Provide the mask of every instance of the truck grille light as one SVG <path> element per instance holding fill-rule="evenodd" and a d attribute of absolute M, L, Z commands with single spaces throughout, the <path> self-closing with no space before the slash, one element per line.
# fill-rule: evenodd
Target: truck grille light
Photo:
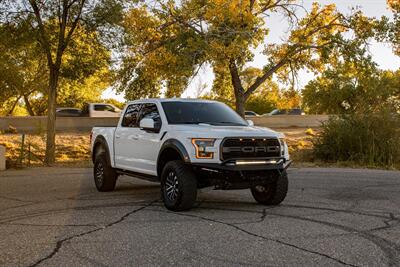
<path fill-rule="evenodd" d="M 275 160 L 264 161 L 266 160 L 262 161 L 236 161 L 236 165 L 247 165 L 264 164 L 274 164 L 278 162 Z"/>

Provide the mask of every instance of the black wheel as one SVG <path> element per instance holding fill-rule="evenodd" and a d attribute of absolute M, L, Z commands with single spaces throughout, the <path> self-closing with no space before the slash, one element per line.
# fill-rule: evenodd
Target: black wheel
<path fill-rule="evenodd" d="M 105 153 L 101 153 L 96 156 L 94 166 L 94 180 L 97 190 L 101 192 L 105 192 L 114 190 L 116 182 L 118 175 L 108 162 Z"/>
<path fill-rule="evenodd" d="M 167 209 L 174 211 L 180 211 L 187 210 L 191 208 L 195 202 L 197 197 L 197 180 L 195 175 L 189 166 L 185 165 L 182 161 L 176 160 L 178 161 L 171 161 L 166 164 L 162 172 L 161 179 L 161 193 L 164 204 Z"/>
<path fill-rule="evenodd" d="M 251 187 L 251 192 L 254 198 L 258 203 L 266 205 L 277 205 L 281 203 L 285 198 L 287 194 L 288 188 L 288 178 L 287 173 L 285 170 L 281 175 L 277 174 L 277 178 L 275 182 L 265 185 L 258 185 L 252 188 Z"/>

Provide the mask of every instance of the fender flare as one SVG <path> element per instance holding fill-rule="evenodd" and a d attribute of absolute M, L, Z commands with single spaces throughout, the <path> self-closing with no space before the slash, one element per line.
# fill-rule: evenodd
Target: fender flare
<path fill-rule="evenodd" d="M 163 151 L 168 148 L 172 148 L 176 150 L 178 152 L 185 163 L 190 163 L 190 158 L 188 153 L 185 147 L 179 140 L 175 139 L 167 139 L 163 144 L 160 149 L 157 160 L 157 164 L 159 161 L 160 155 L 162 155 Z"/>
<path fill-rule="evenodd" d="M 91 155 L 93 163 L 94 163 L 95 159 L 95 151 L 94 151 L 97 145 L 102 145 L 106 151 L 107 155 L 107 160 L 111 167 L 110 152 L 107 141 L 106 140 L 103 135 L 98 135 L 93 143 L 93 148 L 91 152 Z"/>
<path fill-rule="evenodd" d="M 180 156 L 184 163 L 190 163 L 190 158 L 188 153 L 185 147 L 179 140 L 175 139 L 169 139 L 164 142 L 159 151 L 159 153 L 157 159 L 156 166 L 158 177 L 161 173 L 161 159 L 160 161 L 161 156 L 166 149 L 172 149 L 176 151 Z"/>

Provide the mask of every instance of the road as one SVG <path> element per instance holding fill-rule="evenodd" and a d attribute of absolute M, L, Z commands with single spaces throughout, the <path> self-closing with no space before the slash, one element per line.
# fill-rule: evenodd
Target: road
<path fill-rule="evenodd" d="M 248 190 L 234 191 L 205 191 L 200 193 L 197 207 L 188 212 L 173 213 L 166 210 L 159 199 L 159 185 L 127 177 L 120 177 L 115 192 L 100 193 L 95 190 L 92 180 L 91 169 L 79 168 L 34 168 L 21 170 L 11 170 L 0 173 L 0 266 L 325 266 L 400 266 L 400 172 L 371 170 L 335 169 L 316 168 L 290 169 L 290 188 L 288 196 L 281 206 L 269 207 L 255 204 Z"/>

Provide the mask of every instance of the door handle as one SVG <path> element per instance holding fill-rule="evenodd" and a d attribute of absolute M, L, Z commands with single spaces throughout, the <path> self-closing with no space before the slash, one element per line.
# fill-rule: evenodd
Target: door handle
<path fill-rule="evenodd" d="M 133 140 L 138 140 L 139 139 L 139 135 L 135 135 L 137 134 L 133 135 L 130 135 L 128 138 L 128 139 Z"/>
<path fill-rule="evenodd" d="M 121 137 L 118 135 L 116 135 L 115 138 L 118 139 Z"/>

